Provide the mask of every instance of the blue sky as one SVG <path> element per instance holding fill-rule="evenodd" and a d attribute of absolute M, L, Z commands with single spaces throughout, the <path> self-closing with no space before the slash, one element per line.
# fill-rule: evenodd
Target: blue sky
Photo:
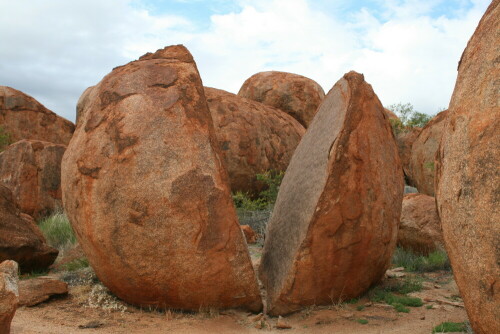
<path fill-rule="evenodd" d="M 68 119 L 74 121 L 76 102 L 86 87 L 97 84 L 112 68 L 138 58 L 143 54 L 173 44 L 184 44 L 189 48 L 196 60 L 204 84 L 236 93 L 246 78 L 259 71 L 276 70 L 297 73 L 316 80 L 327 92 L 346 71 L 354 70 L 363 73 L 384 105 L 409 101 L 419 111 L 431 114 L 447 106 L 455 83 L 457 63 L 466 44 L 491 0 L 370 0 L 366 1 L 330 0 L 105 0 L 0 0 L 0 84 L 13 87 L 33 96 L 50 109 Z"/>

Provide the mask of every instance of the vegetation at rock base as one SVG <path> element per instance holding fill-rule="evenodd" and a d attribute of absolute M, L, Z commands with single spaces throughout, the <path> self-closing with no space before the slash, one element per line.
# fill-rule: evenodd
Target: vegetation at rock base
<path fill-rule="evenodd" d="M 428 272 L 440 270 L 444 270 L 448 271 L 451 270 L 451 265 L 448 258 L 447 253 L 443 250 L 438 250 L 429 254 L 428 256 L 424 256 L 413 253 L 402 248 L 397 248 L 393 256 L 392 262 L 395 267 L 404 267 L 406 271 L 415 272 Z"/>
<path fill-rule="evenodd" d="M 384 302 L 389 305 L 393 306 L 396 311 L 399 312 L 409 313 L 411 311 L 405 306 L 414 307 L 420 307 L 424 304 L 420 298 L 405 296 L 407 295 L 398 295 L 391 292 L 388 289 L 380 287 L 376 287 L 370 291 L 369 291 L 368 295 L 371 300 L 379 303 Z"/>
<path fill-rule="evenodd" d="M 29 273 L 27 273 L 19 275 L 19 279 L 22 280 L 24 280 L 36 278 L 42 276 L 46 276 L 48 273 L 48 269 L 42 269 L 40 270 L 36 270 Z"/>
<path fill-rule="evenodd" d="M 444 322 L 432 329 L 432 333 L 438 333 L 459 332 L 466 332 L 467 330 L 467 324 L 464 322 L 459 323 L 453 322 Z"/>
<path fill-rule="evenodd" d="M 390 121 L 395 135 L 400 133 L 409 131 L 411 128 L 418 127 L 423 127 L 435 116 L 419 112 L 415 110 L 412 104 L 408 103 L 404 104 L 402 103 L 393 104 L 385 107 L 395 113 L 400 119 L 391 119 Z"/>
<path fill-rule="evenodd" d="M 82 257 L 65 264 L 64 266 L 65 270 L 69 271 L 69 272 L 78 270 L 89 267 L 89 262 L 87 258 L 83 257 Z"/>
<path fill-rule="evenodd" d="M 359 323 L 363 325 L 368 324 L 369 321 L 366 319 L 357 319 L 356 321 Z"/>
<path fill-rule="evenodd" d="M 267 188 L 260 192 L 257 198 L 253 198 L 247 193 L 238 192 L 232 195 L 234 204 L 236 208 L 239 221 L 241 225 L 250 225 L 255 232 L 261 237 L 264 235 L 267 222 L 269 219 L 279 191 L 279 187 L 284 176 L 284 172 L 270 170 L 256 176 L 257 179 L 265 184 Z"/>
<path fill-rule="evenodd" d="M 6 132 L 4 128 L 0 126 L 0 152 L 2 152 L 5 148 L 11 144 L 11 139 L 9 133 Z"/>
<path fill-rule="evenodd" d="M 49 245 L 60 250 L 60 251 L 70 247 L 76 243 L 76 237 L 69 221 L 66 215 L 62 210 L 58 210 L 51 215 L 41 220 L 38 224 L 47 241 Z"/>

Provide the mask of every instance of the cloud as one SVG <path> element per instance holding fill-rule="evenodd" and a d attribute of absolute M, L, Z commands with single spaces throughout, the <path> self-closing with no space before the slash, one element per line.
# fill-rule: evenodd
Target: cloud
<path fill-rule="evenodd" d="M 22 1 L 0 0 L 0 37 L 3 46 L 0 50 L 0 85 L 8 85 L 32 95 L 49 108 L 69 119 L 74 120 L 76 100 L 86 87 L 95 84 L 114 67 L 135 59 L 146 52 L 155 50 L 171 44 L 185 44 L 194 55 L 205 85 L 237 92 L 244 80 L 256 72 L 267 70 L 279 70 L 302 74 L 319 82 L 326 91 L 346 72 L 352 69 L 363 73 L 385 105 L 400 102 L 412 102 L 419 111 L 431 113 L 448 104 L 455 80 L 458 59 L 489 1 L 401 0 L 361 2 L 342 0 L 336 2 L 299 0 L 217 0 L 220 9 L 191 16 L 168 10 L 163 1 L 163 11 L 156 12 L 157 3 L 152 0 L 84 0 L 40 0 Z M 199 15 L 206 15 L 207 26 L 198 24 Z M 181 5 L 183 1 L 175 0 L 171 4 Z M 203 1 L 185 1 L 192 5 Z"/>

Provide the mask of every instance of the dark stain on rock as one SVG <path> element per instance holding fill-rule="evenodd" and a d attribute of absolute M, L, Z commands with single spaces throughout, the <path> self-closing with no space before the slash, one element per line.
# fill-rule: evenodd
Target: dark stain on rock
<path fill-rule="evenodd" d="M 121 95 L 115 92 L 105 91 L 100 95 L 100 99 L 101 103 L 100 108 L 103 109 L 112 104 L 115 104 L 124 99 L 134 94 L 132 93 Z"/>
<path fill-rule="evenodd" d="M 148 210 L 147 206 L 146 206 L 141 203 L 137 201 L 133 201 L 129 213 L 129 221 L 137 225 L 143 226 L 144 224 L 144 218 L 148 216 Z"/>
<path fill-rule="evenodd" d="M 119 118 L 115 118 L 110 121 L 106 130 L 109 135 L 111 140 L 115 145 L 118 151 L 118 153 L 122 153 L 126 148 L 133 146 L 138 142 L 138 137 L 133 135 L 127 135 L 123 133 L 123 125 L 119 122 L 124 118 L 123 117 Z"/>
<path fill-rule="evenodd" d="M 98 178 L 99 170 L 100 172 L 101 167 L 86 167 L 83 162 L 81 160 L 77 162 L 79 172 L 84 175 L 96 179 Z"/>

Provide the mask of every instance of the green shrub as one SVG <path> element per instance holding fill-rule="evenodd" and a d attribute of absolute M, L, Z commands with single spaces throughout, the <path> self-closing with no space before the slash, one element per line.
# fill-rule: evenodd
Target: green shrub
<path fill-rule="evenodd" d="M 392 306 L 399 312 L 403 312 L 408 313 L 409 309 L 405 308 L 405 306 L 414 307 L 419 307 L 423 305 L 423 301 L 419 298 L 393 294 L 389 289 L 385 289 L 378 287 L 376 287 L 369 292 L 369 296 L 372 301 L 379 302 L 384 302 Z"/>
<path fill-rule="evenodd" d="M 429 254 L 428 256 L 424 256 L 415 254 L 402 248 L 397 248 L 393 256 L 392 262 L 394 266 L 399 267 L 404 267 L 406 271 L 415 272 L 429 272 L 439 270 L 450 270 L 451 266 L 446 252 L 443 250 L 438 250 Z"/>
<path fill-rule="evenodd" d="M 82 257 L 74 260 L 64 265 L 65 270 L 70 271 L 70 272 L 79 270 L 85 268 L 89 267 L 89 263 L 87 259 L 84 257 Z"/>
<path fill-rule="evenodd" d="M 276 201 L 280 186 L 284 176 L 284 171 L 278 171 L 270 170 L 272 171 L 267 171 L 262 174 L 257 174 L 256 176 L 257 180 L 261 181 L 267 185 L 267 189 L 260 192 L 259 197 L 269 204 L 273 205 Z"/>
<path fill-rule="evenodd" d="M 49 245 L 58 249 L 63 250 L 76 243 L 76 237 L 69 221 L 65 213 L 61 211 L 58 211 L 49 216 L 45 218 L 40 221 L 39 226 L 42 232 L 46 238 Z"/>
<path fill-rule="evenodd" d="M 397 312 L 404 313 L 408 313 L 410 312 L 409 308 L 408 308 L 403 305 L 399 303 L 395 303 L 391 305 L 393 306 L 393 307 Z"/>
<path fill-rule="evenodd" d="M 0 152 L 2 152 L 5 148 L 11 144 L 11 139 L 9 133 L 6 132 L 3 127 L 0 126 Z"/>
<path fill-rule="evenodd" d="M 356 321 L 359 323 L 363 325 L 368 324 L 369 321 L 366 319 L 357 319 Z"/>
<path fill-rule="evenodd" d="M 424 127 L 435 115 L 428 115 L 424 113 L 421 113 L 415 110 L 412 104 L 408 103 L 405 104 L 399 103 L 385 107 L 394 112 L 399 118 L 399 120 L 391 120 L 391 124 L 394 132 L 396 134 L 403 132 L 405 132 L 414 127 Z"/>
<path fill-rule="evenodd" d="M 365 309 L 365 306 L 364 305 L 360 305 L 356 307 L 357 312 L 358 311 L 361 311 Z"/>
<path fill-rule="evenodd" d="M 467 324 L 464 322 L 460 323 L 452 322 L 444 322 L 432 329 L 432 333 L 438 333 L 459 332 L 466 332 L 467 328 Z"/>

